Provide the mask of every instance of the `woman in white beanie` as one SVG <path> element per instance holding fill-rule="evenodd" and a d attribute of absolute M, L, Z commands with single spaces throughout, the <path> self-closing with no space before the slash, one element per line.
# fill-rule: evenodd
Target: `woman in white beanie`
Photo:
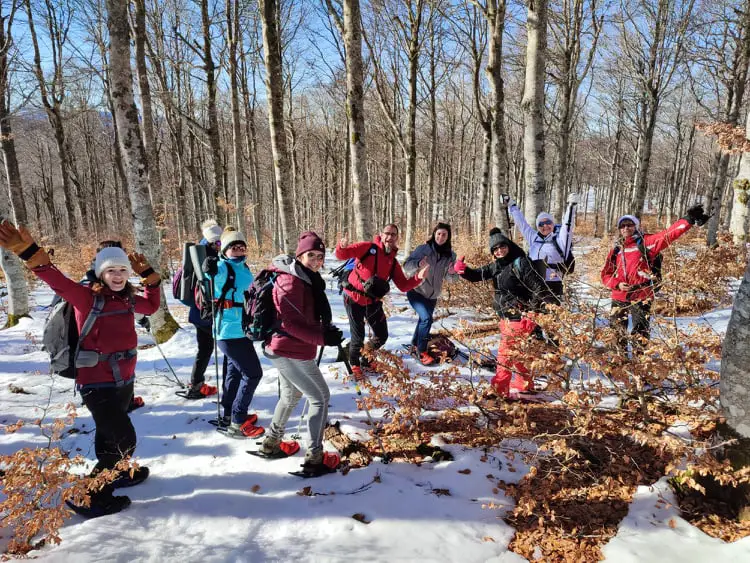
<path fill-rule="evenodd" d="M 551 214 L 544 212 L 539 213 L 535 221 L 536 229 L 529 225 L 520 209 L 513 200 L 509 202 L 508 210 L 515 223 L 520 229 L 529 246 L 528 255 L 531 260 L 542 260 L 545 264 L 545 280 L 547 288 L 543 297 L 544 302 L 560 304 L 563 293 L 563 277 L 567 273 L 570 262 L 565 260 L 570 256 L 570 250 L 572 246 L 572 234 L 575 223 L 575 216 L 578 199 L 578 194 L 573 193 L 568 196 L 568 206 L 564 214 L 562 224 L 557 231 L 554 219 Z"/>
<path fill-rule="evenodd" d="M 114 468 L 122 459 L 132 456 L 136 445 L 136 434 L 127 411 L 132 399 L 137 350 L 137 337 L 134 324 L 134 313 L 152 314 L 158 309 L 160 301 L 160 277 L 140 254 L 126 254 L 122 248 L 108 247 L 97 253 L 94 264 L 95 282 L 90 286 L 85 286 L 67 277 L 51 263 L 46 251 L 38 246 L 25 228 L 18 228 L 4 221 L 0 226 L 0 247 L 10 250 L 22 259 L 34 274 L 74 308 L 76 324 L 81 337 L 75 357 L 76 386 L 95 423 L 95 449 L 98 461 L 92 473 Z M 94 517 L 118 512 L 130 504 L 128 496 L 113 496 L 114 488 L 134 485 L 148 477 L 148 468 L 141 467 L 131 475 L 125 474 L 92 494 L 90 507 L 71 506 L 77 511 L 87 516 Z M 133 272 L 139 275 L 145 288 L 145 298 L 135 294 L 135 289 L 128 280 Z"/>

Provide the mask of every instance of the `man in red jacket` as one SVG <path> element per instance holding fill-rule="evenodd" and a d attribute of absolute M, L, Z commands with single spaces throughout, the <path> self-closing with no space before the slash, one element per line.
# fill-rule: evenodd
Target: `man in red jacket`
<path fill-rule="evenodd" d="M 361 350 L 364 344 L 365 330 L 365 321 L 371 327 L 373 335 L 367 344 L 373 349 L 378 349 L 384 345 L 388 337 L 387 319 L 383 310 L 382 300 L 389 291 L 391 279 L 400 291 L 406 292 L 419 286 L 429 270 L 429 266 L 424 266 L 411 278 L 407 278 L 396 258 L 399 229 L 395 224 L 389 224 L 370 242 L 366 241 L 350 244 L 345 236 L 341 239 L 335 249 L 336 258 L 344 260 L 355 258 L 356 262 L 344 287 L 344 302 L 349 319 L 351 336 L 349 350 L 349 357 L 354 375 L 358 378 L 362 376 Z"/>
<path fill-rule="evenodd" d="M 625 215 L 619 218 L 617 224 L 620 236 L 615 246 L 609 253 L 601 273 L 601 281 L 612 290 L 610 325 L 621 333 L 619 343 L 622 348 L 626 349 L 628 337 L 627 332 L 629 316 L 632 316 L 633 327 L 631 333 L 638 336 L 642 343 L 650 339 L 650 315 L 652 303 L 655 295 L 653 265 L 659 254 L 694 225 L 702 226 L 708 219 L 701 205 L 697 205 L 688 209 L 686 216 L 682 218 L 663 231 L 653 234 L 645 234 L 641 232 L 639 219 L 632 215 Z"/>

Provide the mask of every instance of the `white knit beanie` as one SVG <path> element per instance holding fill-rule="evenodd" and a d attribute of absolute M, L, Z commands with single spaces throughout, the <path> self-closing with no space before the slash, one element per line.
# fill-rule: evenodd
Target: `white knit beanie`
<path fill-rule="evenodd" d="M 127 268 L 129 274 L 132 273 L 130 262 L 127 255 L 123 249 L 118 247 L 108 247 L 102 249 L 96 254 L 94 267 L 95 273 L 97 278 L 101 278 L 102 273 L 105 269 L 115 267 L 123 267 Z"/>
<path fill-rule="evenodd" d="M 550 221 L 554 224 L 555 223 L 554 219 L 552 215 L 546 212 L 542 212 L 537 215 L 536 222 L 537 228 L 541 221 L 549 220 Z"/>
<path fill-rule="evenodd" d="M 217 242 L 220 238 L 223 231 L 216 221 L 212 219 L 208 219 L 202 223 L 201 227 L 203 236 L 209 243 L 213 243 Z"/>
<path fill-rule="evenodd" d="M 640 230 L 640 222 L 638 218 L 636 216 L 632 215 L 622 215 L 617 221 L 617 228 L 619 229 L 622 222 L 626 220 L 629 220 L 633 222 L 635 226 L 636 230 Z"/>

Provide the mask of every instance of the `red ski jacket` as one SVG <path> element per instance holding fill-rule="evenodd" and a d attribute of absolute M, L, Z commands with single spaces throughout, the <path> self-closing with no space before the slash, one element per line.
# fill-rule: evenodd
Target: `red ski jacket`
<path fill-rule="evenodd" d="M 160 294 L 159 285 L 145 287 L 145 297 L 134 296 L 134 310 L 127 313 L 103 316 L 97 319 L 90 331 L 80 343 L 80 349 L 106 354 L 136 349 L 138 344 L 135 326 L 134 312 L 151 316 L 160 306 Z M 68 278 L 52 264 L 32 269 L 33 274 L 49 285 L 54 292 L 73 306 L 79 333 L 94 303 L 94 293 L 91 288 Z M 76 383 L 80 386 L 94 384 L 115 384 L 115 378 L 111 366 L 105 361 L 100 361 L 96 366 L 77 369 Z M 131 301 L 128 297 L 114 293 L 106 285 L 100 294 L 105 298 L 103 314 L 130 309 Z M 127 383 L 134 375 L 137 358 L 134 356 L 117 361 L 122 380 Z"/>
<path fill-rule="evenodd" d="M 349 276 L 348 281 L 357 290 L 363 291 L 363 282 L 374 276 L 375 260 L 375 255 L 368 252 L 374 243 L 377 247 L 377 264 L 378 270 L 377 274 L 380 278 L 393 281 L 399 290 L 406 292 L 419 286 L 423 281 L 417 277 L 407 278 L 400 264 L 396 259 L 397 249 L 393 248 L 388 255 L 385 251 L 380 236 L 376 235 L 371 243 L 366 241 L 351 244 L 345 248 L 341 248 L 337 245 L 335 251 L 336 258 L 344 260 L 356 257 L 356 264 Z M 348 289 L 344 289 L 345 293 L 356 303 L 363 306 L 374 303 L 373 300 L 358 292 Z M 367 253 L 363 261 L 361 257 Z M 391 269 L 393 274 L 391 279 Z"/>
<path fill-rule="evenodd" d="M 658 254 L 689 230 L 692 225 L 685 219 L 680 219 L 665 230 L 654 234 L 639 234 L 625 239 L 615 256 L 615 248 L 611 249 L 601 272 L 601 279 L 605 286 L 612 290 L 611 296 L 613 300 L 630 302 L 650 300 L 654 298 L 653 286 L 649 281 L 651 273 L 650 265 Z M 622 291 L 616 288 L 621 282 L 637 288 L 630 291 Z M 643 237 L 643 244 L 648 256 L 648 263 L 638 244 L 639 237 Z"/>

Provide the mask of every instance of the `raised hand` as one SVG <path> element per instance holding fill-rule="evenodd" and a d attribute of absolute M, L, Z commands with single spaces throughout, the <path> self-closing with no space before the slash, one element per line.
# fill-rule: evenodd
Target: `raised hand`
<path fill-rule="evenodd" d="M 142 278 L 142 283 L 145 285 L 154 285 L 160 281 L 160 277 L 150 265 L 143 254 L 134 252 L 127 255 L 134 272 Z"/>
<path fill-rule="evenodd" d="M 458 258 L 454 264 L 454 271 L 458 274 L 464 274 L 467 267 L 464 261 L 465 256 L 462 256 Z"/>
<path fill-rule="evenodd" d="M 25 261 L 26 265 L 30 268 L 46 265 L 50 263 L 49 257 L 46 251 L 38 246 L 29 232 L 25 227 L 21 226 L 17 228 L 12 224 L 6 220 L 0 224 L 0 247 L 4 248 L 12 252 Z"/>

